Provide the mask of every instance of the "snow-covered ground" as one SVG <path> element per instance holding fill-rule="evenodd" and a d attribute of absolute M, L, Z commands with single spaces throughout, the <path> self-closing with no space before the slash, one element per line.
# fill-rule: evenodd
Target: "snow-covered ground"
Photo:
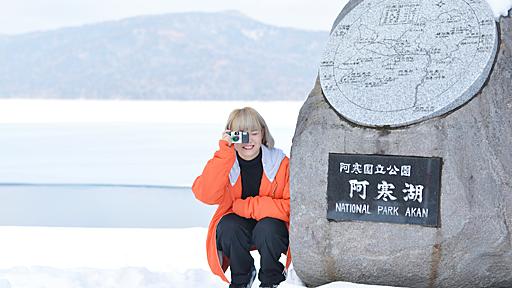
<path fill-rule="evenodd" d="M 228 287 L 225 283 L 211 273 L 207 265 L 205 251 L 206 228 L 170 229 L 131 229 L 24 227 L 0 227 L 0 288 L 153 288 Z M 284 288 L 305 287 L 292 269 L 286 282 L 279 286 Z M 322 286 L 331 288 L 338 287 L 352 288 L 359 287 L 378 287 L 344 282 L 338 282 Z M 259 267 L 259 255 L 254 251 L 255 265 Z M 253 287 L 257 287 L 260 282 L 256 281 Z"/>

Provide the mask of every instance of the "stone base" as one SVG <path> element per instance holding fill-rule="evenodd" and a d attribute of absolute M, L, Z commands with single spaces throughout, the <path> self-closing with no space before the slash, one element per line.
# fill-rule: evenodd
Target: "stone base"
<path fill-rule="evenodd" d="M 448 114 L 414 125 L 399 129 L 371 129 L 352 124 L 336 113 L 326 101 L 318 81 L 300 112 L 291 153 L 291 244 L 294 266 L 299 276 L 306 284 L 315 286 L 335 281 L 414 287 L 512 287 L 512 30 L 512 18 L 501 18 L 501 41 L 497 59 L 489 80 L 480 93 L 459 109 Z M 441 228 L 433 228 L 411 225 L 365 222 L 330 222 L 326 220 L 327 203 L 326 199 L 328 158 L 329 152 L 442 157 L 444 162 L 441 183 Z"/>

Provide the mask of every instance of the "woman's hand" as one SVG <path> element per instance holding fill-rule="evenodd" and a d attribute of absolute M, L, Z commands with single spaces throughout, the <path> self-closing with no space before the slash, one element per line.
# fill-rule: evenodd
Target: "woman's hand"
<path fill-rule="evenodd" d="M 222 140 L 226 140 L 224 141 L 228 142 L 228 146 L 231 147 L 232 143 L 233 145 L 231 138 L 229 134 L 230 130 L 225 130 L 222 135 L 221 141 Z"/>

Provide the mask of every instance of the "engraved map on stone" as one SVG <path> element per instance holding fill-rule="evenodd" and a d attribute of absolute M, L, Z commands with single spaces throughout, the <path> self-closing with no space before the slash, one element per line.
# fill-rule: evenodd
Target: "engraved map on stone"
<path fill-rule="evenodd" d="M 343 116 L 351 121 L 364 126 L 377 127 L 387 126 L 396 127 L 411 124 L 450 112 L 472 98 L 481 88 L 487 79 L 494 61 L 498 45 L 497 28 L 492 11 L 485 0 L 364 0 L 345 15 L 337 24 L 331 34 L 320 65 L 320 78 L 323 91 L 330 104 Z"/>

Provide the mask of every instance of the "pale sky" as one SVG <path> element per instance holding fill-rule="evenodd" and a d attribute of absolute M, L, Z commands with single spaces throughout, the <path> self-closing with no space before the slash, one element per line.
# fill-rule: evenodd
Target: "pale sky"
<path fill-rule="evenodd" d="M 192 11 L 212 11 L 237 10 L 250 17 L 268 24 L 312 30 L 329 30 L 336 17 L 348 0 L 20 0 L 16 1 L 8 0 L 0 0 L 0 34 L 16 34 L 35 31 L 41 31 L 70 26 L 75 26 L 142 15 Z"/>

